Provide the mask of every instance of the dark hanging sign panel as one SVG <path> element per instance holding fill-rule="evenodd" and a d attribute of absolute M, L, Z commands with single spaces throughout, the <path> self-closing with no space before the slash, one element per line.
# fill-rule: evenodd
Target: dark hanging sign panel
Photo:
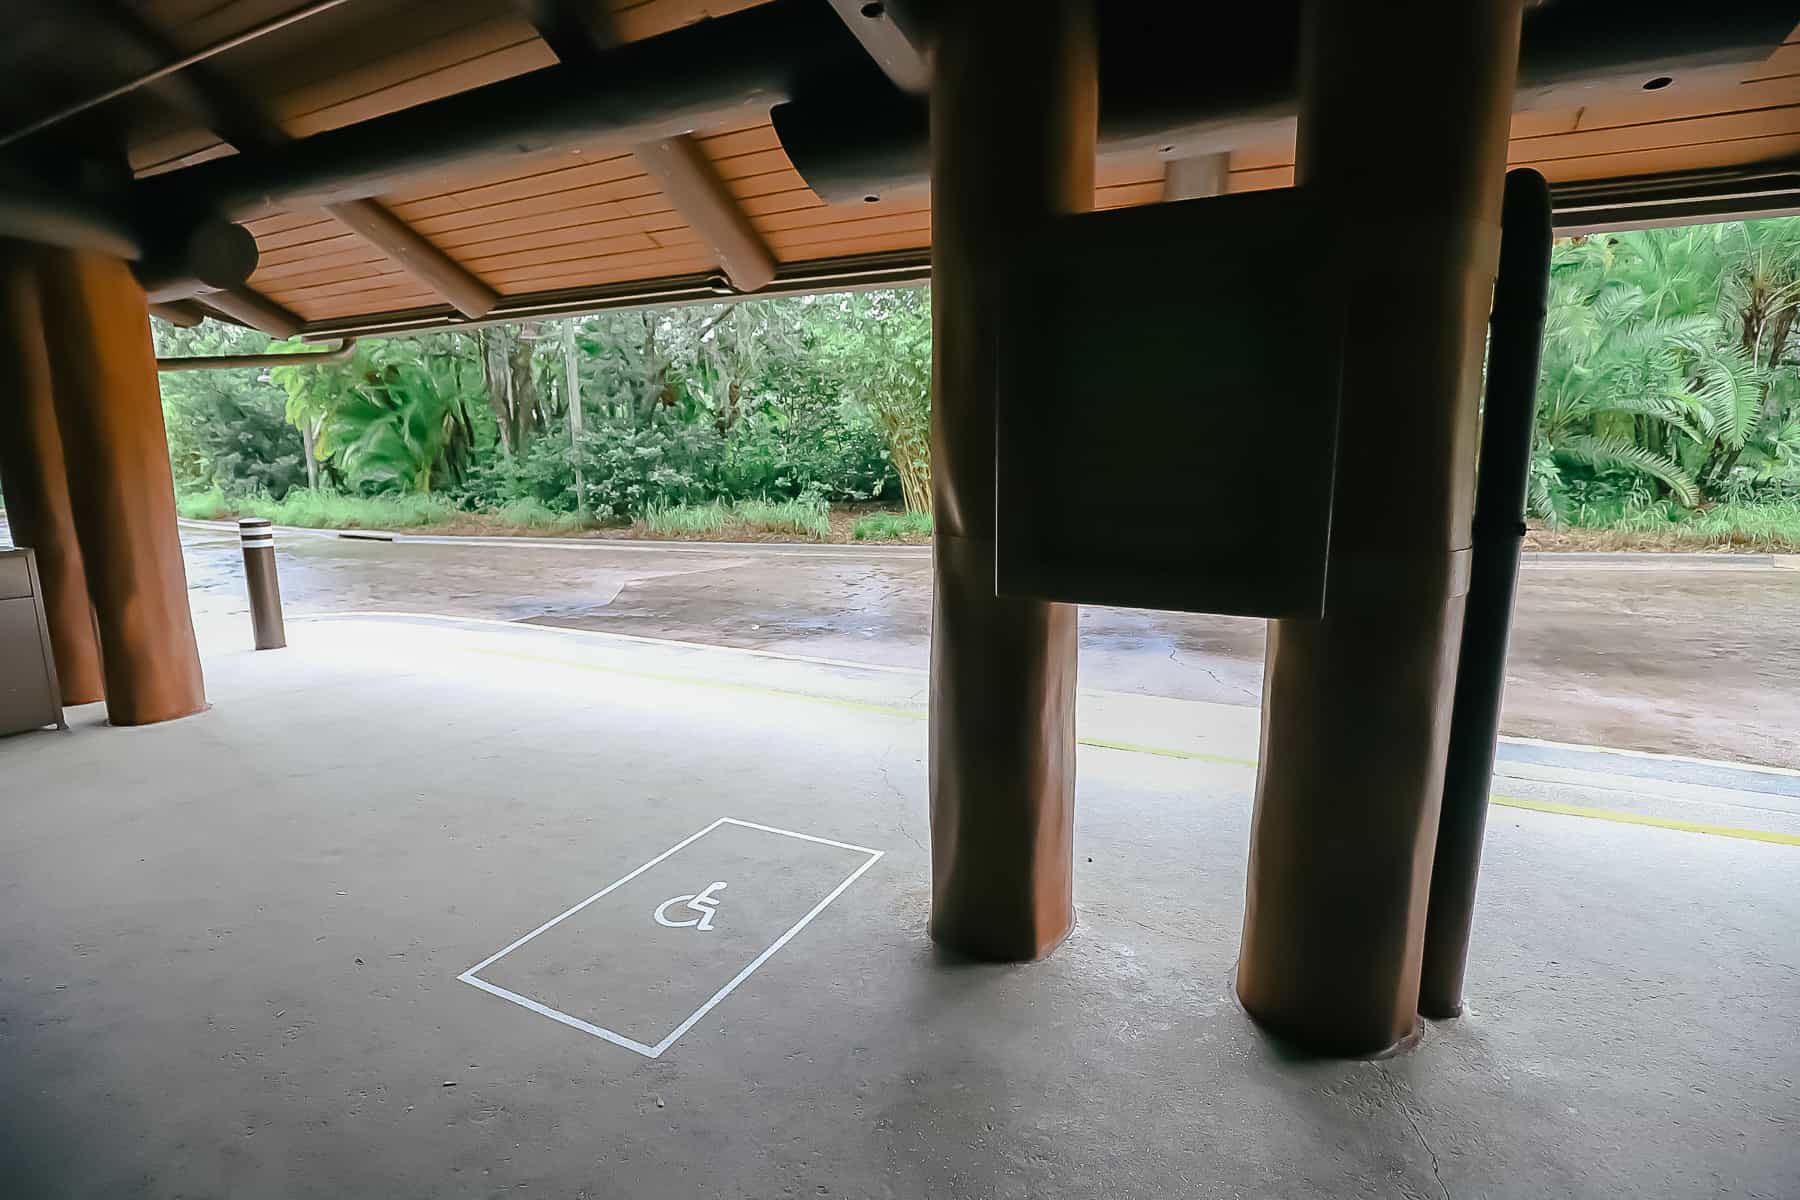
<path fill-rule="evenodd" d="M 1059 218 L 1034 240 L 1008 287 L 998 382 L 997 593 L 1083 603 L 1268 617 L 1318 617 L 1324 611 L 1339 402 L 1340 322 L 1323 281 L 1327 246 L 1313 235 L 1302 192 L 1288 189 Z"/>

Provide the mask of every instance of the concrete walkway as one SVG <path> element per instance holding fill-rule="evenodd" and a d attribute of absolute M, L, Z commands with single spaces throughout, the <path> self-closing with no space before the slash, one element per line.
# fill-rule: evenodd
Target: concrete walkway
<path fill-rule="evenodd" d="M 1298 1061 L 1261 1037 L 1230 1001 L 1256 745 L 1243 707 L 1100 692 L 1082 697 L 1075 935 L 1044 964 L 996 969 L 944 961 L 924 937 L 928 871 L 921 677 L 910 671 L 501 624 L 346 617 L 293 623 L 287 652 L 229 649 L 241 630 L 203 621 L 212 712 L 164 726 L 110 730 L 84 709 L 71 730 L 0 741 L 0 1176 L 20 1196 L 943 1196 L 1787 1196 L 1799 1174 L 1800 826 L 1785 774 L 1543 747 L 1542 761 L 1510 763 L 1502 794 L 1591 813 L 1501 807 L 1492 818 L 1465 1019 L 1433 1026 L 1411 1054 L 1379 1063 Z M 716 924 L 701 932 L 689 903 L 715 885 Z M 1630 819 L 1720 827 L 1707 834 Z"/>

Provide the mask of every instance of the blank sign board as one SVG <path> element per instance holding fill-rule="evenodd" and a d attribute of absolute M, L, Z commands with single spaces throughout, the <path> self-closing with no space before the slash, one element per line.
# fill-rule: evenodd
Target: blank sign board
<path fill-rule="evenodd" d="M 1289 189 L 1058 218 L 1045 228 L 1008 281 L 1001 346 L 997 430 L 997 592 L 1086 603 L 1271 617 L 1319 616 L 1323 613 L 1336 445 L 1341 338 L 1322 275 L 1326 247 L 1313 235 L 1303 194 Z"/>

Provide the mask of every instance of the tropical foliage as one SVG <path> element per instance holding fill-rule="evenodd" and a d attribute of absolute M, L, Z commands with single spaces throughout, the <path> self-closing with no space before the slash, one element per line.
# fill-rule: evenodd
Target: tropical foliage
<path fill-rule="evenodd" d="M 433 511 L 503 513 L 532 528 L 639 519 L 661 529 L 739 528 L 756 512 L 780 527 L 819 530 L 823 504 L 864 500 L 917 514 L 908 522 L 868 519 L 851 537 L 912 537 L 929 528 L 930 308 L 924 288 L 592 315 L 361 343 L 348 363 L 164 375 L 164 398 L 178 486 L 199 508 L 257 498 L 338 522 L 354 520 L 346 504 L 424 497 Z M 1712 528 L 1728 515 L 1762 529 L 1800 518 L 1800 218 L 1609 234 L 1562 241 L 1555 249 L 1538 404 L 1530 507 L 1547 525 Z M 242 353 L 266 348 L 263 336 L 208 323 L 190 331 L 156 326 L 163 354 Z"/>
<path fill-rule="evenodd" d="M 1578 521 L 1584 506 L 1622 496 L 1626 502 L 1672 504 L 1671 515 L 1721 501 L 1800 494 L 1800 349 L 1792 335 L 1800 312 L 1800 218 L 1697 226 L 1678 230 L 1629 232 L 1564 241 L 1554 251 L 1541 378 L 1531 504 L 1538 517 Z"/>
<path fill-rule="evenodd" d="M 866 501 L 928 507 L 929 301 L 919 289 L 594 315 L 359 343 L 347 363 L 281 365 L 264 371 L 175 372 L 164 376 L 165 413 L 182 493 L 231 501 L 255 495 L 280 502 L 292 488 L 354 496 L 431 495 L 469 511 L 531 510 L 609 521 L 706 504 Z M 212 323 L 186 331 L 156 324 L 162 354 L 240 353 L 297 347 Z"/>

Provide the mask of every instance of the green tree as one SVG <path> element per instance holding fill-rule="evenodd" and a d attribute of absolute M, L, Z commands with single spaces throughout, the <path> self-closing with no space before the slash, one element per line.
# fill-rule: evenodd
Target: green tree
<path fill-rule="evenodd" d="M 932 503 L 929 445 L 932 368 L 929 292 L 922 288 L 820 296 L 811 307 L 809 322 L 821 360 L 844 395 L 868 413 L 886 441 L 886 453 L 898 477 L 906 507 L 911 512 L 931 513 Z"/>
<path fill-rule="evenodd" d="M 307 481 L 301 439 L 285 419 L 282 394 L 260 369 L 169 372 L 161 376 L 164 418 L 177 489 L 185 493 L 218 489 L 227 496 L 265 493 L 279 499 L 291 488 Z M 153 337 L 158 354 L 172 357 L 260 353 L 270 345 L 267 334 L 210 321 L 186 330 L 159 321 L 153 324 Z"/>
<path fill-rule="evenodd" d="M 316 431 L 314 450 L 320 461 L 329 459 L 351 485 L 365 491 L 429 492 L 435 485 L 452 486 L 461 482 L 477 439 L 473 414 L 482 395 L 481 366 L 463 335 L 450 333 L 402 339 L 361 342 L 347 364 L 277 366 L 270 374 L 288 392 L 287 419 Z"/>
<path fill-rule="evenodd" d="M 1791 474 L 1800 440 L 1800 419 L 1796 418 L 1793 332 L 1800 295 L 1800 220 L 1791 219 L 1624 233 L 1576 239 L 1556 247 L 1539 388 L 1532 507 L 1539 515 L 1551 516 L 1570 470 L 1645 478 L 1689 508 L 1723 496 L 1746 483 Z"/>

